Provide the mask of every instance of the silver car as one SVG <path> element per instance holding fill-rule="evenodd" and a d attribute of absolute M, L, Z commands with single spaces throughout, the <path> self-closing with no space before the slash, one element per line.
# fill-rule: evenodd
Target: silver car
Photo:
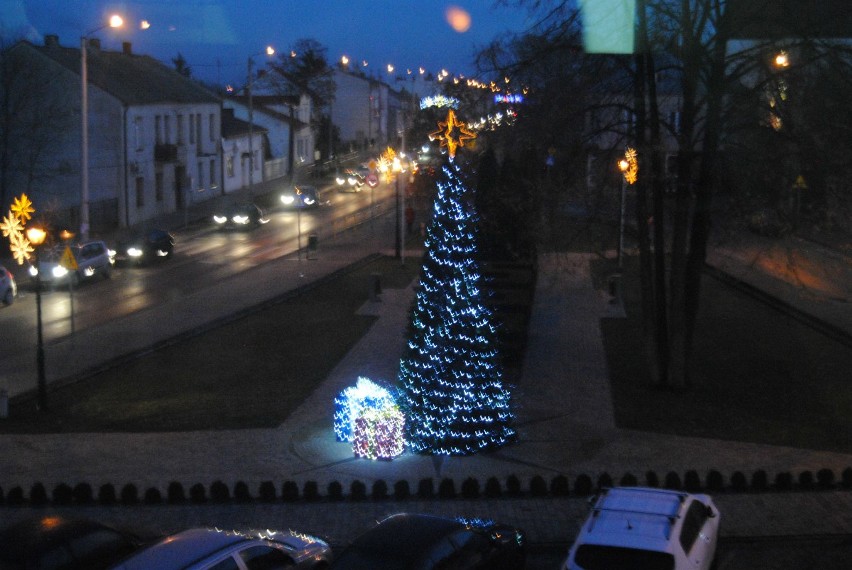
<path fill-rule="evenodd" d="M 13 274 L 4 267 L 5 266 L 0 265 L 0 301 L 7 306 L 12 304 L 17 294 L 17 286 Z"/>
<path fill-rule="evenodd" d="M 66 283 L 70 279 L 72 283 L 76 284 L 96 276 L 110 277 L 115 260 L 115 251 L 111 250 L 103 241 L 92 241 L 76 245 L 66 246 L 58 246 L 38 253 L 38 268 L 31 267 L 30 272 L 34 277 L 38 275 L 43 283 Z"/>
<path fill-rule="evenodd" d="M 241 570 L 291 568 L 318 570 L 328 568 L 331 561 L 331 549 L 326 542 L 310 535 L 294 532 L 220 530 L 207 528 L 194 528 L 166 537 L 145 548 L 139 550 L 121 562 L 111 567 L 115 570 L 148 570 L 152 569 L 169 570 L 173 569 L 194 570 Z"/>

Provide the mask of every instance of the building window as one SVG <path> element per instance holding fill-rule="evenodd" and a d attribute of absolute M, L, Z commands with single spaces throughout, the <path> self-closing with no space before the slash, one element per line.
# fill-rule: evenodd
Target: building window
<path fill-rule="evenodd" d="M 201 117 L 200 113 L 195 115 L 196 119 L 196 140 L 198 145 L 200 146 L 201 144 L 202 139 L 201 134 Z"/>
<path fill-rule="evenodd" d="M 142 128 L 142 117 L 135 117 L 133 122 L 133 126 L 134 140 L 136 150 L 143 150 L 144 146 L 144 140 L 143 138 L 144 134 Z"/>
<path fill-rule="evenodd" d="M 135 181 L 136 191 L 136 207 L 140 208 L 144 207 L 145 202 L 144 197 L 144 179 L 141 177 L 136 177 Z"/>
<path fill-rule="evenodd" d="M 198 186 L 197 184 L 198 189 L 204 189 L 205 187 L 203 181 L 203 163 L 198 161 L 197 165 L 198 181 Z"/>
<path fill-rule="evenodd" d="M 155 140 L 156 144 L 161 144 L 163 140 L 162 137 L 162 126 L 161 121 L 162 119 L 160 115 L 156 115 L 155 118 Z"/>
<path fill-rule="evenodd" d="M 155 174 L 155 198 L 158 203 L 163 201 L 164 197 L 164 180 L 162 171 Z"/>
<path fill-rule="evenodd" d="M 226 158 L 226 174 L 228 178 L 233 178 L 235 173 L 234 172 L 234 156 L 229 154 Z"/>
<path fill-rule="evenodd" d="M 167 114 L 164 118 L 164 139 L 166 144 L 170 144 L 171 140 L 171 133 L 170 116 Z"/>
<path fill-rule="evenodd" d="M 208 118 L 209 136 L 210 142 L 215 141 L 216 134 L 215 125 L 215 115 L 211 113 Z"/>
<path fill-rule="evenodd" d="M 211 160 L 209 164 L 209 180 L 211 189 L 216 188 L 216 164 L 215 160 Z"/>
<path fill-rule="evenodd" d="M 190 144 L 195 144 L 195 115 L 190 113 L 189 118 L 189 124 L 188 128 L 189 132 L 189 140 Z"/>
<path fill-rule="evenodd" d="M 176 141 L 179 145 L 184 143 L 184 117 L 182 114 L 178 114 L 176 119 L 177 137 L 177 141 Z"/>

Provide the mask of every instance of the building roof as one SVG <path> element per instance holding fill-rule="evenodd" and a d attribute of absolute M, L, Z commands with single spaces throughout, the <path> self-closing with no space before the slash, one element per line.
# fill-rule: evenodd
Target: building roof
<path fill-rule="evenodd" d="M 108 93 L 127 105 L 142 105 L 162 103 L 220 103 L 220 98 L 195 81 L 182 75 L 150 56 L 133 54 L 128 43 L 124 43 L 124 49 L 120 52 L 101 50 L 94 41 L 87 52 L 87 70 L 89 83 Z M 81 66 L 81 54 L 79 46 L 72 48 L 60 46 L 56 36 L 46 36 L 44 46 L 37 46 L 28 42 L 24 43 L 76 74 L 80 74 Z"/>
<path fill-rule="evenodd" d="M 221 117 L 222 122 L 221 129 L 222 137 L 227 139 L 233 137 L 246 136 L 250 133 L 249 122 L 234 117 L 233 109 L 224 108 Z M 251 130 L 254 134 L 267 133 L 268 129 L 255 123 Z"/>

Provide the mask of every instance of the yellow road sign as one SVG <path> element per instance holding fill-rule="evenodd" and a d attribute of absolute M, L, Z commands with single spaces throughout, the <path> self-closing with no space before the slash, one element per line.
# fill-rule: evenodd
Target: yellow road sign
<path fill-rule="evenodd" d="M 71 250 L 70 246 L 66 246 L 66 247 L 60 260 L 60 265 L 64 267 L 69 270 L 77 270 L 78 266 L 75 258 Z"/>

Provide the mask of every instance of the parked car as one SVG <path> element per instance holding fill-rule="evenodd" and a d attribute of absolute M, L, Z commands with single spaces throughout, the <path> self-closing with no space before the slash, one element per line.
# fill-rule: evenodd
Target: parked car
<path fill-rule="evenodd" d="M 316 187 L 307 185 L 299 185 L 281 195 L 280 199 L 283 205 L 289 207 L 296 209 L 305 209 L 318 207 L 322 204 L 320 195 Z"/>
<path fill-rule="evenodd" d="M 115 251 L 110 249 L 103 241 L 92 241 L 75 245 L 57 245 L 50 249 L 38 251 L 37 266 L 30 266 L 30 274 L 34 277 L 39 276 L 42 282 L 51 284 L 66 283 L 70 279 L 72 283 L 77 284 L 85 280 L 98 276 L 109 278 L 115 261 Z M 70 260 L 66 252 L 70 252 Z"/>
<path fill-rule="evenodd" d="M 90 520 L 72 519 L 50 515 L 22 521 L 0 530 L 0 569 L 13 570 L 105 569 L 138 549 L 143 542 L 134 535 Z"/>
<path fill-rule="evenodd" d="M 0 265 L 0 299 L 4 305 L 11 305 L 17 295 L 17 285 L 13 274 L 4 267 L 5 266 Z"/>
<path fill-rule="evenodd" d="M 331 568 L 339 570 L 400 570 L 409 569 L 426 570 L 442 568 L 465 569 L 515 570 L 524 568 L 526 556 L 525 532 L 512 526 L 490 522 L 446 518 L 422 514 L 400 513 L 388 517 L 359 536 L 337 556 Z"/>
<path fill-rule="evenodd" d="M 297 532 L 253 531 L 242 531 L 196 528 L 165 537 L 137 551 L 111 568 L 115 570 L 213 570 L 257 570 L 294 568 L 316 570 L 327 568 L 332 559 L 330 546 L 319 538 Z"/>
<path fill-rule="evenodd" d="M 366 175 L 356 170 L 348 169 L 341 175 L 336 177 L 339 192 L 360 192 L 365 182 L 365 177 Z"/>
<path fill-rule="evenodd" d="M 116 261 L 120 262 L 140 264 L 149 263 L 154 261 L 172 258 L 175 241 L 174 236 L 165 230 L 153 229 L 146 232 L 121 241 L 116 249 Z"/>
<path fill-rule="evenodd" d="M 655 488 L 631 487 L 618 487 L 606 490 L 592 500 L 592 509 L 570 550 L 563 566 L 563 570 L 607 570 L 615 568 L 640 568 L 667 570 L 708 570 L 713 562 L 718 541 L 720 514 L 710 496 Z"/>
<path fill-rule="evenodd" d="M 246 202 L 233 205 L 223 211 L 213 215 L 213 222 L 221 229 L 250 229 L 268 223 L 268 218 L 266 218 L 262 209 L 252 202 Z"/>

